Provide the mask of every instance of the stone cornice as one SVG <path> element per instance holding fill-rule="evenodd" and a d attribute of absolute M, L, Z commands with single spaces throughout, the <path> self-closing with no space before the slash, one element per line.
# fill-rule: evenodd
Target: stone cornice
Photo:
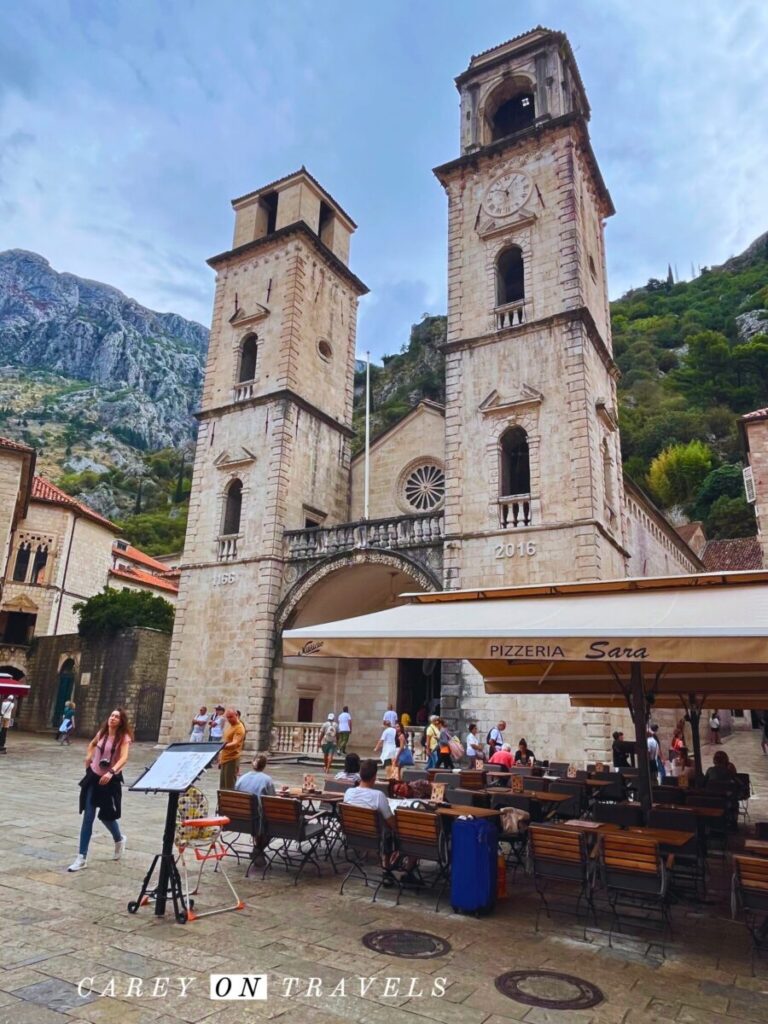
<path fill-rule="evenodd" d="M 297 221 L 260 238 L 214 256 L 207 260 L 208 265 L 216 270 L 229 263 L 249 255 L 295 234 L 302 235 L 333 270 L 350 284 L 358 296 L 367 294 L 369 289 L 320 239 L 304 221 Z"/>
<path fill-rule="evenodd" d="M 602 201 L 603 208 L 601 212 L 603 217 L 609 217 L 615 213 L 615 209 L 592 148 L 586 120 L 582 114 L 577 112 L 571 112 L 555 118 L 540 121 L 525 129 L 512 135 L 477 149 L 460 157 L 434 168 L 433 172 L 444 188 L 456 172 L 469 168 L 477 169 L 481 161 L 489 157 L 526 146 L 533 140 L 562 129 L 574 128 L 579 138 L 579 146 L 585 157 L 590 169 L 598 195 Z"/>
<path fill-rule="evenodd" d="M 194 415 L 197 420 L 204 421 L 228 412 L 286 401 L 314 416 L 346 437 L 351 438 L 355 436 L 355 432 L 349 427 L 341 423 L 300 395 L 290 389 L 282 389 L 267 394 L 240 401 L 226 403 L 222 405 L 198 411 Z"/>
<path fill-rule="evenodd" d="M 483 344 L 489 344 L 501 339 L 505 340 L 516 335 L 527 335 L 533 331 L 578 321 L 582 323 L 592 344 L 609 374 L 618 381 L 620 375 L 620 370 L 611 355 L 599 331 L 589 310 L 585 305 L 575 309 L 563 311 L 537 320 L 529 321 L 524 324 L 476 336 L 448 342 L 441 346 L 443 351 L 448 352 Z"/>

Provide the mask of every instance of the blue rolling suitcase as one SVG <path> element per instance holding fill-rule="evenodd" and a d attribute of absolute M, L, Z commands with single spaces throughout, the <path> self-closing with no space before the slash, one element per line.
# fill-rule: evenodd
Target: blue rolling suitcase
<path fill-rule="evenodd" d="M 497 889 L 498 840 L 496 823 L 483 818 L 460 817 L 455 820 L 452 827 L 451 850 L 451 902 L 454 912 L 460 913 L 479 914 L 490 912 L 495 905 Z"/>

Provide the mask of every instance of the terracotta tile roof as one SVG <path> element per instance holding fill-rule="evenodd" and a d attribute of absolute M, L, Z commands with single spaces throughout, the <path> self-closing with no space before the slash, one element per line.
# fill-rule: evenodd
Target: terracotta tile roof
<path fill-rule="evenodd" d="M 109 520 L 66 493 L 40 476 L 35 476 L 33 481 L 31 499 L 67 507 L 85 517 L 104 526 L 116 533 L 120 532 L 117 526 Z"/>
<path fill-rule="evenodd" d="M 0 437 L 0 447 L 8 450 L 17 451 L 25 453 L 31 453 L 35 450 L 27 445 L 4 437 Z"/>
<path fill-rule="evenodd" d="M 762 408 L 743 415 L 740 419 L 743 421 L 760 420 L 768 418 L 768 408 Z"/>
<path fill-rule="evenodd" d="M 167 566 L 153 557 L 145 553 L 129 544 L 124 547 L 119 547 L 117 540 L 113 546 L 113 556 L 116 558 L 124 558 L 129 561 L 135 562 L 146 567 L 154 572 L 161 573 L 167 571 Z"/>
<path fill-rule="evenodd" d="M 699 521 L 695 521 L 690 523 L 685 524 L 675 527 L 677 534 L 687 543 L 689 543 L 699 529 L 703 529 L 702 523 Z"/>
<path fill-rule="evenodd" d="M 709 541 L 706 546 L 701 556 L 707 571 L 763 569 L 762 551 L 757 537 L 741 538 Z"/>
<path fill-rule="evenodd" d="M 178 593 L 178 585 L 169 580 L 149 572 L 134 568 L 130 569 L 119 568 L 112 568 L 109 575 L 113 576 L 167 591 L 176 594 Z"/>

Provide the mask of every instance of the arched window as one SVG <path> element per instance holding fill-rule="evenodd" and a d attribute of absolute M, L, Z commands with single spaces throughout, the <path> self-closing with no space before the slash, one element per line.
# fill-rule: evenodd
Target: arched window
<path fill-rule="evenodd" d="M 514 426 L 505 431 L 501 439 L 501 454 L 500 497 L 515 495 L 526 495 L 530 493 L 530 473 L 529 450 L 527 435 L 524 429 L 518 426 Z"/>
<path fill-rule="evenodd" d="M 239 533 L 240 528 L 242 501 L 242 483 L 239 479 L 235 479 L 230 484 L 226 493 L 223 526 L 222 533 L 227 536 Z"/>
<path fill-rule="evenodd" d="M 32 584 L 42 584 L 44 581 L 45 569 L 48 557 L 48 550 L 47 545 L 42 544 L 37 547 L 34 558 L 31 579 Z"/>
<path fill-rule="evenodd" d="M 257 336 L 254 334 L 248 334 L 241 345 L 240 354 L 240 359 L 238 383 L 254 380 L 256 374 L 257 356 Z"/>
<path fill-rule="evenodd" d="M 525 296 L 524 281 L 524 271 L 522 251 L 519 246 L 511 246 L 500 253 L 496 261 L 497 281 L 497 307 L 523 300 Z"/>
<path fill-rule="evenodd" d="M 533 92 L 523 91 L 500 103 L 489 119 L 491 131 L 491 142 L 496 141 L 523 130 L 533 124 L 535 117 L 535 107 Z"/>
<path fill-rule="evenodd" d="M 15 564 L 13 575 L 13 580 L 17 582 L 25 582 L 26 580 L 31 554 L 31 544 L 28 542 L 23 542 L 19 548 Z"/>

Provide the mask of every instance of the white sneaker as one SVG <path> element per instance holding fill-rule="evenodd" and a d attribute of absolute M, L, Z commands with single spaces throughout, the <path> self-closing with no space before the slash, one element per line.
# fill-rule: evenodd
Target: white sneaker
<path fill-rule="evenodd" d="M 87 867 L 87 859 L 82 855 L 78 854 L 74 862 L 69 866 L 68 871 L 73 872 L 79 871 Z"/>
<path fill-rule="evenodd" d="M 120 860 L 124 851 L 126 847 L 127 841 L 127 837 L 122 833 L 121 840 L 115 843 L 115 846 L 113 860 L 118 861 Z"/>

